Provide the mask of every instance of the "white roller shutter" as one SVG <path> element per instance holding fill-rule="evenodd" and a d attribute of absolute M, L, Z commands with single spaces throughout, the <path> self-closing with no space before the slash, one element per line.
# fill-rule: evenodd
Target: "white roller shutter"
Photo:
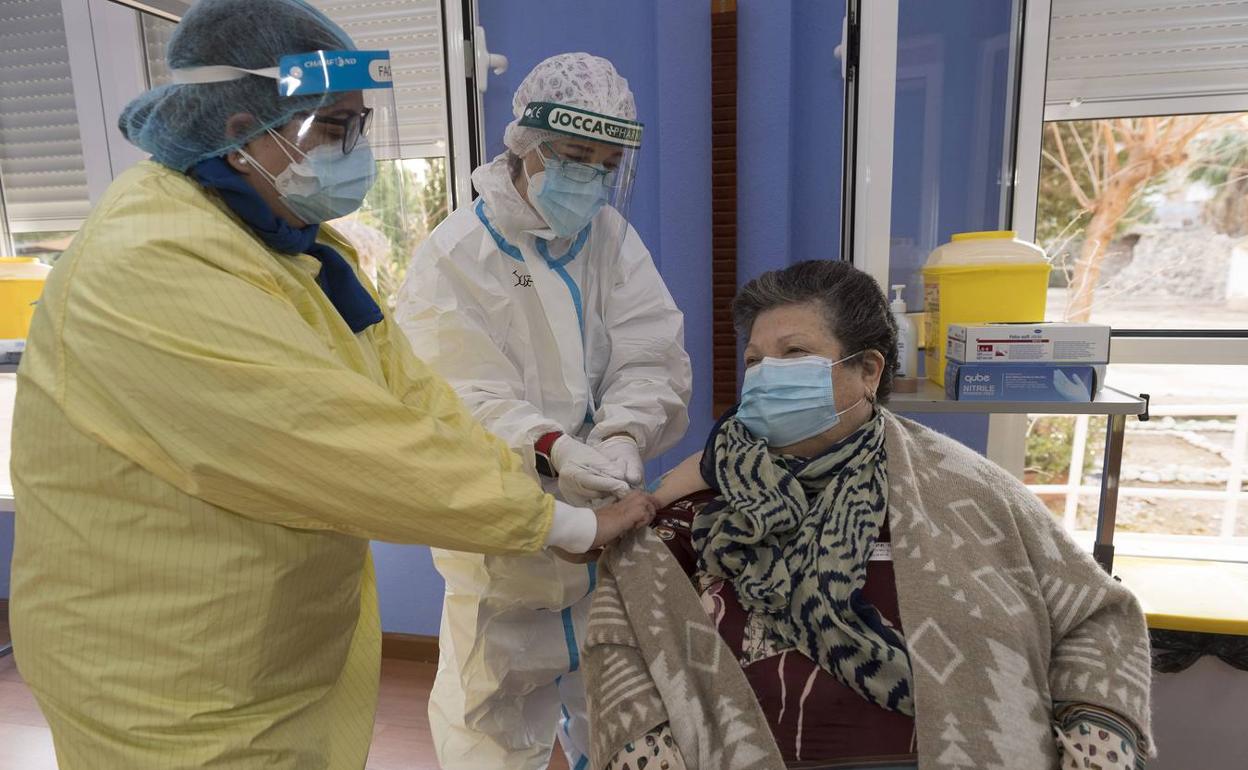
<path fill-rule="evenodd" d="M 60 0 L 0 0 L 0 182 L 3 186 L 8 219 L 13 232 L 69 231 L 77 228 L 89 212 L 88 188 Z"/>
<path fill-rule="evenodd" d="M 1053 0 L 1046 97 L 1048 119 L 1085 118 L 1213 110 L 1200 103 L 1219 109 L 1245 109 L 1248 104 L 1248 0 Z"/>
<path fill-rule="evenodd" d="M 410 158 L 447 156 L 448 150 L 447 116 L 441 7 L 439 0 L 313 0 L 313 4 L 321 9 L 345 30 L 360 49 L 387 49 L 391 51 L 400 136 L 404 156 Z"/>
<path fill-rule="evenodd" d="M 147 75 L 150 88 L 172 83 L 172 75 L 167 65 L 167 54 L 168 44 L 176 27 L 176 23 L 154 15 L 141 13 L 143 38 L 146 57 Z"/>

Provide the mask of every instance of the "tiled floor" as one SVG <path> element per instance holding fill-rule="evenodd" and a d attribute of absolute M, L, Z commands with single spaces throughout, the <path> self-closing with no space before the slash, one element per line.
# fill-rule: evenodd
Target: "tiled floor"
<path fill-rule="evenodd" d="M 426 706 L 435 670 L 434 665 L 386 659 L 383 664 L 378 713 L 373 745 L 367 766 L 368 770 L 435 770 L 438 766 L 434 755 L 426 714 Z M 0 770 L 56 770 L 51 737 L 45 721 L 28 689 L 19 677 L 12 656 L 0 659 Z M 557 750 L 550 766 L 552 770 L 566 770 L 567 764 Z M 7 629 L 0 625 L 0 639 L 7 638 Z"/>

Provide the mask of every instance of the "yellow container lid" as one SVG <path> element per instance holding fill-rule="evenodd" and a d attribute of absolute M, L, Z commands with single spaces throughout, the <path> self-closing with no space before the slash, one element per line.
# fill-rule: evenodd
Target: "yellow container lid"
<path fill-rule="evenodd" d="M 935 276 L 944 276 L 962 273 L 971 274 L 980 274 L 986 271 L 1003 274 L 1008 273 L 1034 273 L 1047 275 L 1052 267 L 1046 262 L 1024 262 L 1020 263 L 994 262 L 984 262 L 982 263 L 967 263 L 926 265 L 920 270 L 924 274 L 929 274 Z"/>
<path fill-rule="evenodd" d="M 1044 251 L 1035 244 L 1017 239 L 1014 231 L 983 231 L 954 234 L 949 243 L 944 244 L 933 251 L 926 262 L 926 267 L 969 266 L 994 266 L 1012 264 L 1048 264 Z"/>
<path fill-rule="evenodd" d="M 1010 230 L 1002 230 L 1000 231 L 979 231 L 956 233 L 951 236 L 951 241 L 955 242 L 979 240 L 991 240 L 998 239 L 1011 240 L 1016 237 L 1016 231 Z"/>

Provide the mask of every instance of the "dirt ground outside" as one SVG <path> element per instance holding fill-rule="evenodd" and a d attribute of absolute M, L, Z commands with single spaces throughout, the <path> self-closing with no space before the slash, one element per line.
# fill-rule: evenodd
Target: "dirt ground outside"
<path fill-rule="evenodd" d="M 1135 489 L 1188 490 L 1224 494 L 1233 471 L 1232 454 L 1237 414 L 1248 410 L 1248 366 L 1195 366 L 1133 365 L 1110 367 L 1107 384 L 1132 393 L 1150 393 L 1155 412 L 1213 405 L 1226 407 L 1228 414 L 1210 416 L 1156 415 L 1147 423 L 1129 420 L 1125 439 L 1121 486 Z M 1191 499 L 1123 494 L 1119 496 L 1118 531 L 1160 534 L 1220 536 L 1227 499 Z M 1029 439 L 1027 483 L 1052 485 L 1068 483 L 1073 418 L 1037 417 L 1031 431 L 1052 431 L 1051 443 L 1046 446 Z M 1101 479 L 1105 418 L 1092 418 L 1082 485 L 1098 487 Z M 1234 537 L 1248 536 L 1248 470 L 1241 470 L 1240 496 L 1236 503 Z M 1080 496 L 1076 527 L 1081 530 L 1094 528 L 1098 505 L 1095 495 Z M 1066 494 L 1044 494 L 1041 499 L 1059 517 L 1065 511 Z M 1248 466 L 1248 457 L 1239 457 L 1241 467 Z"/>

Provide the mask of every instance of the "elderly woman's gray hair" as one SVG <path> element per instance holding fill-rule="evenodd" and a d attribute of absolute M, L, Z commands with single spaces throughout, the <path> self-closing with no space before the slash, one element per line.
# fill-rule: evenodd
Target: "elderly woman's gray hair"
<path fill-rule="evenodd" d="M 734 324 L 739 337 L 748 339 L 756 319 L 763 312 L 784 306 L 811 303 L 819 308 L 827 329 L 842 345 L 846 356 L 864 350 L 877 350 L 883 357 L 885 362 L 877 395 L 879 401 L 886 402 L 892 390 L 893 379 L 898 368 L 897 329 L 884 292 L 871 276 L 846 262 L 829 260 L 803 261 L 784 269 L 765 273 L 746 284 L 739 292 L 733 303 Z M 861 357 L 845 363 L 861 366 Z"/>

